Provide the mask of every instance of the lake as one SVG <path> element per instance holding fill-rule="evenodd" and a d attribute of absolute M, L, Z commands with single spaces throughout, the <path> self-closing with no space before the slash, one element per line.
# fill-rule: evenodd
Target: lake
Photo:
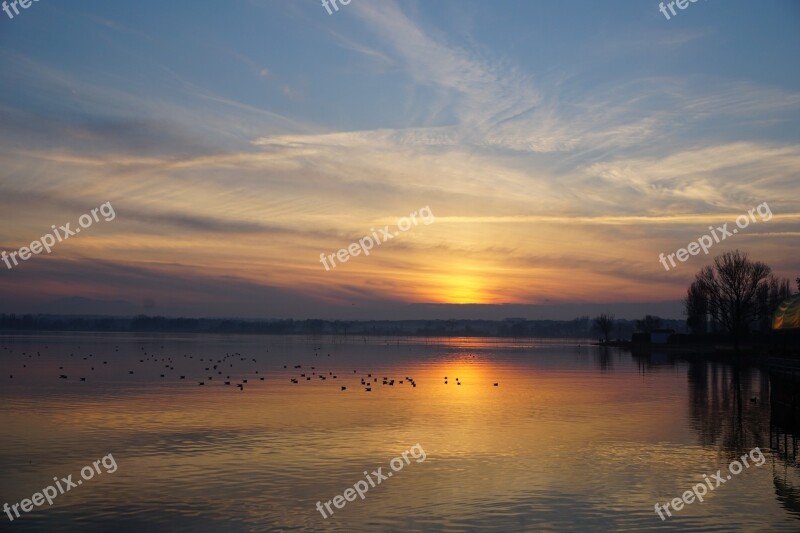
<path fill-rule="evenodd" d="M 0 336 L 0 425 L 0 503 L 16 504 L 71 475 L 76 485 L 18 517 L 0 514 L 2 531 L 699 531 L 800 531 L 800 475 L 795 449 L 797 431 L 788 414 L 770 406 L 770 377 L 763 369 L 704 359 L 685 360 L 665 353 L 637 354 L 571 340 L 469 339 L 79 333 Z M 653 508 L 680 497 L 720 469 L 724 482 L 662 520 Z M 747 467 L 727 480 L 730 463 L 757 448 Z"/>

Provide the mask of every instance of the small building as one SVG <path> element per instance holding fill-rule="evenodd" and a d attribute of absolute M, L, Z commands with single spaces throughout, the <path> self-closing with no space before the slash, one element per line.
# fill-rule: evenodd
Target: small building
<path fill-rule="evenodd" d="M 773 314 L 772 327 L 773 330 L 785 330 L 800 329 L 800 294 L 791 297 L 785 300 L 781 303 Z"/>
<path fill-rule="evenodd" d="M 773 314 L 772 325 L 772 338 L 774 352 L 783 356 L 800 356 L 800 294 L 791 297 L 783 301 L 777 308 Z"/>
<path fill-rule="evenodd" d="M 675 330 L 671 329 L 655 329 L 650 332 L 650 344 L 667 344 L 671 336 L 675 334 Z"/>

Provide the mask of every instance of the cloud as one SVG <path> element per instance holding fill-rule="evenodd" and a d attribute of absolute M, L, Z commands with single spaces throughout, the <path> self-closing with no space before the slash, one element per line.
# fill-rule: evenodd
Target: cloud
<path fill-rule="evenodd" d="M 687 150 L 661 157 L 621 159 L 589 165 L 585 170 L 586 177 L 599 177 L 614 190 L 625 196 L 636 196 L 642 211 L 668 208 L 686 210 L 729 210 L 735 206 L 745 209 L 764 201 L 779 203 L 783 197 L 781 190 L 800 165 L 800 145 L 770 145 L 747 142 L 740 142 Z M 625 194 L 627 189 L 634 194 Z"/>

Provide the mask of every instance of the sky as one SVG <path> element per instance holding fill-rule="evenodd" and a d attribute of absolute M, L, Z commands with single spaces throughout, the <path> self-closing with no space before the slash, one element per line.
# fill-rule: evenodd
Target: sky
<path fill-rule="evenodd" d="M 680 302 L 695 274 L 719 253 L 739 248 L 791 280 L 800 275 L 800 197 L 797 193 L 800 167 L 800 3 L 789 0 L 700 0 L 666 18 L 655 1 L 353 0 L 330 14 L 318 0 L 138 1 L 117 2 L 40 0 L 12 18 L 0 10 L 0 251 L 15 252 L 69 222 L 74 231 L 81 216 L 109 202 L 114 212 L 11 268 L 0 262 L 0 312 L 68 312 L 76 301 L 110 312 L 216 317 L 369 319 L 448 318 L 569 318 L 602 310 L 633 319 L 650 310 L 670 318 L 681 318 Z M 762 204 L 744 229 L 672 266 L 658 259 L 697 240 Z M 393 237 L 360 255 L 335 255 L 367 236 L 380 237 L 382 227 Z M 418 222 L 399 232 L 398 221 L 414 213 Z"/>

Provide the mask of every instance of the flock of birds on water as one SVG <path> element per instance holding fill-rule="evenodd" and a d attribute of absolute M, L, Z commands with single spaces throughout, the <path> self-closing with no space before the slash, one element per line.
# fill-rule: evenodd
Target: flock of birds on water
<path fill-rule="evenodd" d="M 239 374 L 243 377 L 232 378 L 230 373 L 237 374 L 233 369 L 235 363 L 258 363 L 257 358 L 248 358 L 237 351 L 218 358 L 200 357 L 196 359 L 206 374 L 205 379 L 197 382 L 199 387 L 221 382 L 225 386 L 235 385 L 241 392 L 251 381 L 265 381 L 266 375 L 255 369 L 254 372 Z M 187 374 L 175 373 L 175 362 L 172 357 L 160 357 L 153 353 L 149 353 L 144 347 L 140 347 L 141 355 L 138 359 L 138 369 L 135 360 L 127 366 L 127 375 L 135 375 L 142 365 L 152 363 L 159 364 L 159 379 L 170 379 L 187 380 Z M 303 364 L 293 364 L 291 370 L 288 364 L 283 366 L 284 370 L 298 371 L 296 377 L 290 377 L 289 381 L 294 384 L 315 380 L 322 382 L 329 380 L 338 380 L 339 376 L 332 371 L 318 371 L 316 366 L 308 366 L 303 370 Z M 413 388 L 417 387 L 416 381 L 410 376 L 398 379 L 382 376 L 379 382 L 379 376 L 370 372 L 360 375 L 360 384 L 368 393 L 379 383 L 383 386 L 409 385 Z M 96 358 L 92 352 L 84 356 L 73 353 L 68 354 L 72 361 L 86 361 L 87 365 L 82 366 L 94 365 L 107 367 L 110 361 Z M 58 377 L 62 380 L 70 380 L 63 364 L 58 367 L 59 373 Z M 28 359 L 41 358 L 41 352 L 31 353 L 24 351 L 20 354 Z M 79 382 L 86 382 L 89 375 L 95 371 L 95 366 L 90 366 L 90 371 L 86 376 L 78 375 Z M 314 355 L 319 358 L 321 347 L 313 347 Z M 195 356 L 184 354 L 182 359 L 195 361 Z M 13 350 L 6 346 L 0 346 L 3 350 L 13 354 Z M 443 384 L 448 386 L 450 379 L 444 375 Z M 463 385 L 459 378 L 455 377 L 454 385 Z M 341 385 L 340 391 L 348 391 L 347 385 Z M 28 363 L 23 363 L 20 371 L 24 372 Z M 15 374 L 11 373 L 8 378 L 13 380 Z M 115 346 L 115 352 L 119 352 L 119 346 Z M 358 375 L 358 370 L 353 370 L 354 374 Z M 492 385 L 498 388 L 499 382 Z M 80 365 L 72 365 L 73 369 Z"/>

